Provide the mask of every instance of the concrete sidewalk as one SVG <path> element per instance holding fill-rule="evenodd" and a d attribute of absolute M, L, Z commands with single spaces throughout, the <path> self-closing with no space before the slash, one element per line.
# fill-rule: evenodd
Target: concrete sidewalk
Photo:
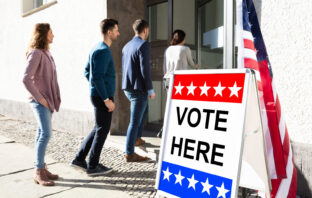
<path fill-rule="evenodd" d="M 61 178 L 56 181 L 56 185 L 52 187 L 43 187 L 33 182 L 34 168 L 34 150 L 16 142 L 0 135 L 0 198 L 28 198 L 49 197 L 53 198 L 64 197 L 86 197 L 91 198 L 96 197 L 125 198 L 130 197 L 127 193 L 123 192 L 123 189 L 119 188 L 110 182 L 110 180 L 99 177 L 93 178 L 88 176 L 83 172 L 75 169 L 66 164 L 58 163 L 47 155 L 46 158 L 46 162 L 50 171 L 59 174 Z"/>

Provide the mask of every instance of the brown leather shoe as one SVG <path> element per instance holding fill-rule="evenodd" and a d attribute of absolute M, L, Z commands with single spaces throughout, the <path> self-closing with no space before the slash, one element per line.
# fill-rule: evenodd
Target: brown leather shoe
<path fill-rule="evenodd" d="M 53 186 L 56 184 L 53 181 L 49 180 L 45 174 L 44 168 L 40 169 L 37 169 L 35 173 L 34 182 L 43 186 Z"/>
<path fill-rule="evenodd" d="M 141 138 L 137 138 L 135 144 L 135 146 L 145 145 L 143 144 L 147 143 Z"/>
<path fill-rule="evenodd" d="M 126 155 L 126 162 L 139 162 L 150 161 L 150 158 L 143 156 L 141 156 L 135 153 L 128 155 Z"/>
<path fill-rule="evenodd" d="M 48 179 L 52 180 L 56 180 L 60 177 L 58 175 L 54 174 L 52 174 L 52 173 L 48 171 L 47 166 L 48 165 L 44 164 L 44 168 L 43 168 L 45 172 L 45 176 L 46 175 Z"/>

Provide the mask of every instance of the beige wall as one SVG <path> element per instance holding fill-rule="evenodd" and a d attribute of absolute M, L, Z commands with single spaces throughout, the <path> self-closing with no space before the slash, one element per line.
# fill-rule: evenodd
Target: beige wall
<path fill-rule="evenodd" d="M 88 53 L 93 45 L 100 39 L 99 22 L 106 17 L 106 1 L 94 1 L 82 0 L 78 3 L 74 0 L 59 0 L 58 3 L 48 8 L 33 14 L 26 17 L 21 17 L 21 1 L 11 1 L 1 0 L 0 4 L 2 9 L 0 13 L 0 18 L 5 20 L 0 21 L 1 30 L 0 31 L 0 52 L 3 56 L 0 60 L 0 98 L 22 101 L 26 101 L 27 93 L 24 88 L 22 82 L 23 73 L 25 69 L 25 52 L 27 48 L 33 28 L 35 23 L 42 22 L 46 22 L 50 23 L 54 34 L 54 42 L 51 46 L 51 52 L 54 57 L 56 63 L 62 99 L 62 108 L 86 111 L 90 111 L 91 106 L 89 102 L 88 93 L 88 84 L 83 75 L 83 70 L 87 59 Z"/>
<path fill-rule="evenodd" d="M 289 134 L 292 141 L 311 144 L 312 140 L 312 124 L 311 120 L 312 116 L 312 86 L 310 81 L 312 77 L 312 61 L 311 57 L 312 51 L 312 28 L 311 24 L 312 18 L 312 1 L 292 0 L 294 1 L 268 0 L 262 1 L 256 0 L 257 10 L 261 17 L 261 26 L 264 40 L 266 45 L 273 71 L 275 83 L 280 100 L 283 113 L 288 129 Z"/>

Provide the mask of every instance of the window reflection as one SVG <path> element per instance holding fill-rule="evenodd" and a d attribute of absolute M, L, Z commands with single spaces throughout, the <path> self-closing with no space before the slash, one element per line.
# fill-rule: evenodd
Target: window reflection
<path fill-rule="evenodd" d="M 221 69 L 223 66 L 223 17 L 223 1 L 217 0 L 211 0 L 204 4 L 199 7 L 198 12 L 198 56 L 199 64 L 200 68 L 205 69 L 217 69 L 215 68 Z"/>
<path fill-rule="evenodd" d="M 166 40 L 168 39 L 168 2 L 164 2 L 166 3 L 162 3 L 151 6 L 148 7 L 149 17 L 149 22 L 150 32 L 149 41 L 153 41 Z"/>
<path fill-rule="evenodd" d="M 195 18 L 195 2 L 197 1 L 189 0 L 174 0 L 173 3 L 173 30 L 180 29 L 186 32 L 186 44 L 193 45 L 197 44 L 196 43 L 195 41 L 196 37 Z"/>

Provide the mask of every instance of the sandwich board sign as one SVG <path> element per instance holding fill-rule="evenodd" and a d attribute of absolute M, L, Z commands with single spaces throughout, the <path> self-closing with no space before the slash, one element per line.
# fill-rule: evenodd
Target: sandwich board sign
<path fill-rule="evenodd" d="M 266 160 L 266 153 L 261 122 L 259 103 L 255 78 L 250 69 L 234 69 L 232 70 L 198 70 L 176 71 L 171 79 L 168 93 L 161 148 L 155 185 L 158 197 L 212 197 L 233 198 L 238 196 L 238 186 L 257 189 L 270 197 L 270 183 Z M 249 122 L 249 117 L 253 118 Z"/>

